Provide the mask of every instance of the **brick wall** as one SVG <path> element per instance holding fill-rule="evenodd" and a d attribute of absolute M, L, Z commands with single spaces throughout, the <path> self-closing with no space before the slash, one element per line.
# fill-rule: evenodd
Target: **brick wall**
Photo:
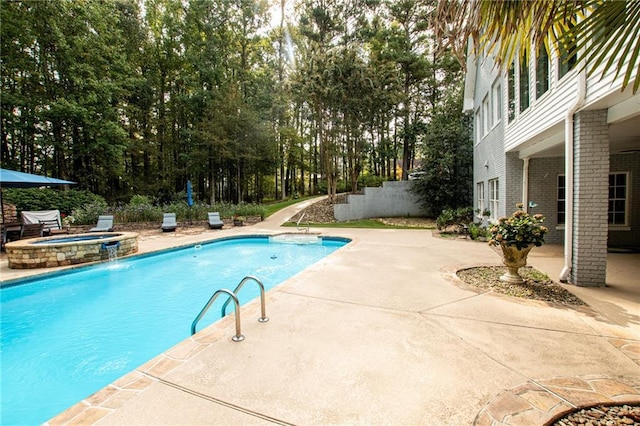
<path fill-rule="evenodd" d="M 535 158 L 530 160 L 529 169 L 529 200 L 536 203 L 537 207 L 530 209 L 529 212 L 533 214 L 540 213 L 545 216 L 545 225 L 550 230 L 545 237 L 546 244 L 563 244 L 564 240 L 564 225 L 559 225 L 557 220 L 558 212 L 557 204 L 558 186 L 557 184 L 558 176 L 565 173 L 564 157 L 553 157 L 549 158 Z"/>
<path fill-rule="evenodd" d="M 606 263 L 608 220 L 607 216 L 608 204 L 609 144 L 606 110 L 581 111 L 575 115 L 574 128 L 574 211 L 573 234 L 573 262 L 570 282 L 582 286 L 604 286 L 606 279 Z"/>

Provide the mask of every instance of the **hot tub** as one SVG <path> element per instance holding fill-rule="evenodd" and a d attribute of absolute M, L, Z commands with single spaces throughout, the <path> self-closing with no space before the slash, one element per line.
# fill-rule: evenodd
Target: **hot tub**
<path fill-rule="evenodd" d="M 16 269 L 25 269 L 64 266 L 83 263 L 106 260 L 115 256 L 119 257 L 138 252 L 137 232 L 110 232 L 108 233 L 92 233 L 36 238 L 17 241 L 5 244 L 9 268 Z"/>

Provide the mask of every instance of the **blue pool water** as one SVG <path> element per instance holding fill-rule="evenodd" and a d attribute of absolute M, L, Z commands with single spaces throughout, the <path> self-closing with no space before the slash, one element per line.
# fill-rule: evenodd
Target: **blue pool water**
<path fill-rule="evenodd" d="M 115 237 L 122 234 L 114 233 L 112 234 L 103 234 L 89 235 L 73 236 L 63 237 L 52 239 L 43 240 L 34 242 L 31 244 L 38 245 L 50 245 L 54 244 L 75 242 L 84 241 L 89 241 L 100 240 Z"/>
<path fill-rule="evenodd" d="M 322 240 L 322 244 L 273 244 L 266 238 L 243 238 L 225 240 L 148 256 L 127 259 L 79 269 L 72 272 L 26 282 L 0 290 L 0 423 L 4 425 L 41 423 L 190 336 L 191 323 L 216 289 L 225 288 L 232 290 L 247 275 L 257 276 L 268 290 L 346 244 L 346 240 Z M 201 330 L 219 319 L 224 297 L 219 297 L 199 323 L 197 329 Z M 258 296 L 258 286 L 247 283 L 238 294 L 240 302 L 245 303 Z M 233 311 L 233 303 L 227 311 Z"/>

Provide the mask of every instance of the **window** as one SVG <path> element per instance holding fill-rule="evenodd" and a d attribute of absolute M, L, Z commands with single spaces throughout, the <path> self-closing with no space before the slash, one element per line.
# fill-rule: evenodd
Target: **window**
<path fill-rule="evenodd" d="M 502 92 L 501 83 L 497 80 L 492 87 L 492 106 L 491 104 L 493 115 L 492 124 L 494 125 L 498 124 L 501 120 L 502 108 Z"/>
<path fill-rule="evenodd" d="M 558 181 L 557 204 L 557 224 L 561 225 L 565 224 L 566 216 L 566 180 L 565 175 L 559 175 L 557 181 Z"/>
<path fill-rule="evenodd" d="M 628 196 L 627 192 L 628 188 L 628 173 L 613 173 L 609 175 L 608 223 L 612 225 L 627 225 L 627 218 Z"/>
<path fill-rule="evenodd" d="M 477 185 L 477 210 L 479 215 L 482 215 L 486 208 L 485 205 L 485 195 L 484 190 L 485 192 L 484 182 L 478 182 Z"/>
<path fill-rule="evenodd" d="M 520 62 L 519 73 L 519 98 L 520 96 L 519 111 L 521 112 L 525 110 L 529 107 L 529 70 L 528 59 L 525 55 Z"/>
<path fill-rule="evenodd" d="M 480 109 L 478 109 L 475 114 L 475 123 L 476 143 L 480 142 L 481 138 L 482 138 L 483 134 L 482 122 Z"/>
<path fill-rule="evenodd" d="M 507 78 L 508 84 L 508 122 L 512 122 L 515 117 L 515 65 L 513 64 L 509 69 Z"/>
<path fill-rule="evenodd" d="M 627 225 L 628 211 L 629 204 L 628 187 L 629 177 L 627 172 L 609 174 L 608 214 L 608 223 L 611 225 L 623 226 Z M 565 224 L 566 218 L 566 180 L 564 175 L 558 175 L 558 182 L 557 209 L 557 221 L 558 225 Z"/>
<path fill-rule="evenodd" d="M 577 53 L 569 56 L 565 49 L 560 44 L 560 54 L 558 58 L 558 79 L 561 79 L 563 77 L 571 70 L 575 67 L 578 61 Z"/>
<path fill-rule="evenodd" d="M 491 213 L 491 218 L 494 219 L 498 216 L 497 215 L 499 204 L 499 184 L 498 179 L 494 179 L 489 181 L 489 209 Z"/>
<path fill-rule="evenodd" d="M 549 88 L 549 59 L 547 51 L 544 45 L 540 50 L 539 55 L 536 62 L 536 99 L 540 98 L 543 94 L 547 92 Z"/>
<path fill-rule="evenodd" d="M 484 97 L 482 104 L 482 108 L 483 130 L 483 136 L 487 134 L 491 128 L 491 114 L 489 110 L 489 104 L 488 95 Z"/>

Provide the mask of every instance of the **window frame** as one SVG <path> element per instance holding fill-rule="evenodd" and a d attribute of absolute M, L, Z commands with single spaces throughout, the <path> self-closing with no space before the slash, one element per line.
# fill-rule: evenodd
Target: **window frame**
<path fill-rule="evenodd" d="M 482 115 L 483 130 L 482 135 L 483 137 L 487 135 L 492 127 L 492 119 L 491 121 L 492 115 L 490 110 L 489 95 L 490 94 L 486 94 L 483 99 L 481 107 Z"/>
<path fill-rule="evenodd" d="M 475 114 L 476 129 L 475 133 L 476 137 L 476 144 L 478 144 L 483 138 L 483 126 L 481 112 L 481 107 L 478 107 Z"/>
<path fill-rule="evenodd" d="M 516 81 L 515 62 L 511 64 L 506 76 L 507 84 L 507 122 L 510 123 L 514 121 L 516 117 Z"/>
<path fill-rule="evenodd" d="M 492 117 L 493 127 L 497 126 L 501 122 L 502 118 L 502 84 L 500 80 L 501 79 L 497 79 L 492 86 L 491 95 L 491 99 Z"/>
<path fill-rule="evenodd" d="M 476 200 L 477 204 L 477 217 L 481 217 L 483 212 L 486 210 L 485 203 L 485 182 L 483 181 L 479 181 L 476 185 L 477 196 Z"/>
<path fill-rule="evenodd" d="M 557 207 L 556 218 L 556 222 L 558 226 L 564 226 L 566 223 L 566 174 L 559 174 L 556 181 L 557 185 L 556 198 Z M 560 181 L 562 178 L 562 187 Z M 562 188 L 562 194 L 560 193 Z M 562 214 L 562 220 L 560 217 Z"/>
<path fill-rule="evenodd" d="M 629 227 L 630 200 L 630 172 L 626 171 L 626 172 L 609 172 L 608 199 L 608 210 L 607 208 L 608 226 L 611 228 L 624 228 Z M 615 196 L 612 199 L 611 194 L 612 187 L 610 182 L 612 177 L 616 180 L 616 176 L 625 175 L 624 192 L 624 197 L 622 198 Z M 616 201 L 622 201 L 624 202 L 624 208 L 622 213 L 624 214 L 624 223 L 615 223 L 610 220 L 611 216 L 616 214 L 617 210 L 611 211 L 611 202 L 615 205 Z M 614 193 L 616 188 L 619 188 L 614 184 Z"/>
<path fill-rule="evenodd" d="M 540 53 L 536 59 L 536 86 L 535 90 L 536 96 L 536 100 L 543 96 L 543 95 L 549 91 L 550 87 L 550 67 L 549 54 L 545 46 L 541 46 Z M 541 65 L 541 59 L 544 59 L 544 61 Z M 542 69 L 544 72 L 541 73 Z"/>
<path fill-rule="evenodd" d="M 631 172 L 627 171 L 622 172 L 612 172 L 608 173 L 608 180 L 618 175 L 625 175 L 624 198 L 610 197 L 611 191 L 611 184 L 608 185 L 608 194 L 607 221 L 609 229 L 615 229 L 619 230 L 629 228 L 631 207 L 630 193 L 631 189 L 629 184 L 631 177 Z M 556 195 L 557 209 L 556 216 L 557 224 L 560 228 L 566 224 L 566 176 L 563 174 L 559 174 L 557 178 L 557 187 Z M 612 223 L 610 220 L 611 215 L 616 213 L 610 210 L 611 202 L 622 200 L 624 200 L 624 223 Z M 563 179 L 564 187 L 561 186 L 560 179 Z M 561 198 L 561 192 L 564 197 L 565 198 Z M 562 214 L 563 219 L 560 218 Z"/>
<path fill-rule="evenodd" d="M 490 217 L 492 219 L 496 219 L 499 207 L 499 178 L 489 179 L 489 209 L 491 214 Z"/>
<path fill-rule="evenodd" d="M 519 62 L 518 73 L 518 90 L 519 96 L 518 109 L 519 113 L 523 113 L 525 111 L 531 106 L 530 81 L 529 75 L 530 67 L 528 57 L 524 56 Z"/>

